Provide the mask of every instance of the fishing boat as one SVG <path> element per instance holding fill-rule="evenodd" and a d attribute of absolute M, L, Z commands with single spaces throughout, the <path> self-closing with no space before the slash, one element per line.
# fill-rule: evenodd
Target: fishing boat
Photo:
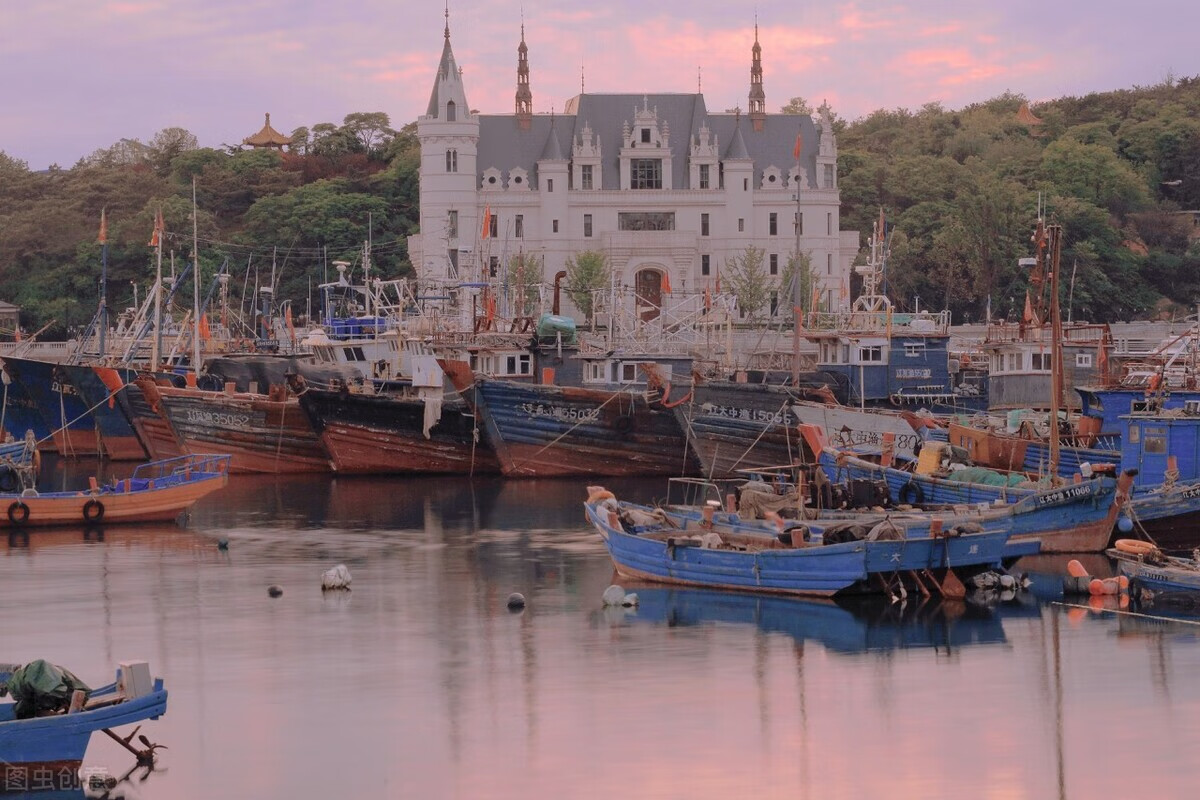
<path fill-rule="evenodd" d="M 0 493 L 0 505 L 6 508 L 5 516 L 0 521 L 0 528 L 21 529 L 32 527 L 111 523 L 135 523 L 172 520 L 201 498 L 226 485 L 229 471 L 230 455 L 188 455 L 137 466 L 130 477 L 101 484 L 92 479 L 88 490 L 41 492 L 29 485 L 17 493 Z"/>
<path fill-rule="evenodd" d="M 14 381 L 18 382 L 34 401 L 59 453 L 70 457 L 100 454 L 101 450 L 94 416 L 73 384 L 68 379 L 64 365 L 52 362 L 9 355 L 3 358 L 5 370 Z"/>
<path fill-rule="evenodd" d="M 61 364 L 60 368 L 87 408 L 91 410 L 102 453 L 111 460 L 128 461 L 144 461 L 149 455 L 133 426 L 128 411 L 128 403 L 119 397 L 126 385 L 116 368 L 96 367 L 86 364 Z"/>
<path fill-rule="evenodd" d="M 1194 552 L 1193 557 L 1189 558 L 1167 555 L 1155 545 L 1141 540 L 1129 539 L 1118 539 L 1107 553 L 1118 565 L 1123 575 L 1130 579 L 1132 594 L 1139 586 L 1155 592 L 1200 592 L 1200 552 Z"/>
<path fill-rule="evenodd" d="M 292 387 L 327 451 L 335 472 L 346 474 L 418 473 L 423 474 L 484 474 L 500 472 L 494 451 L 483 440 L 475 416 L 461 397 L 444 397 L 441 369 L 435 359 L 431 369 L 418 373 L 415 387 L 411 381 L 405 389 L 398 389 L 394 380 L 390 391 L 380 392 L 368 386 L 346 391 L 309 382 L 299 375 L 292 378 Z"/>
<path fill-rule="evenodd" d="M 439 363 L 478 418 L 487 442 L 492 446 L 505 476 L 536 477 L 576 475 L 612 476 L 693 474 L 698 468 L 674 412 L 648 397 L 648 365 L 669 376 L 674 369 L 690 369 L 690 356 L 654 356 L 618 352 L 578 353 L 572 323 L 567 333 L 550 327 L 571 321 L 544 315 L 539 321 L 539 338 L 544 344 L 537 354 L 541 381 L 489 378 L 462 361 L 443 359 Z"/>
<path fill-rule="evenodd" d="M 710 507 L 698 509 L 656 508 L 618 501 L 601 487 L 590 487 L 584 512 L 602 537 L 618 572 L 624 576 L 664 583 L 789 594 L 831 596 L 838 593 L 888 590 L 894 581 L 910 580 L 924 593 L 935 591 L 962 597 L 961 575 L 1001 566 L 1006 559 L 1038 551 L 1032 542 L 1020 551 L 1006 548 L 1017 513 L 952 512 L 947 514 L 871 515 L 854 521 L 867 530 L 863 538 L 849 533 L 847 520 L 808 519 L 790 524 L 743 521 L 736 515 Z"/>
<path fill-rule="evenodd" d="M 68 672 L 43 661 L 36 661 L 25 665 L 0 665 L 0 689 L 13 696 L 10 701 L 0 702 L 0 784 L 4 790 L 31 791 L 41 788 L 35 780 L 38 775 L 56 775 L 63 769 L 73 774 L 81 765 L 93 733 L 104 732 L 135 754 L 141 763 L 152 761 L 155 747 L 144 736 L 138 737 L 146 749 L 132 746 L 133 733 L 123 738 L 112 731 L 116 727 L 157 719 L 166 712 L 168 694 L 162 678 L 152 678 L 147 662 L 121 662 L 114 683 L 92 690 Z"/>

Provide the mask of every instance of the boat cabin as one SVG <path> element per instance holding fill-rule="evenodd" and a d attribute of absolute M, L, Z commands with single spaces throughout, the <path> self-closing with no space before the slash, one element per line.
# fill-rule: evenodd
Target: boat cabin
<path fill-rule="evenodd" d="M 1172 469 L 1177 470 L 1176 482 L 1185 482 L 1200 478 L 1200 400 L 1192 400 L 1180 408 L 1142 414 L 1130 414 L 1122 417 L 1122 450 L 1121 469 L 1139 469 L 1134 487 L 1152 487 L 1162 484 L 1168 471 Z"/>

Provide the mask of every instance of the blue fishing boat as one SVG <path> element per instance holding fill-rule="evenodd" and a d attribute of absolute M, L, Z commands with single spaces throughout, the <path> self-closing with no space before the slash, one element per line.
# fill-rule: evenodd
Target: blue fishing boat
<path fill-rule="evenodd" d="M 51 431 L 38 408 L 37 404 L 21 383 L 14 379 L 7 366 L 0 359 L 0 382 L 2 386 L 0 413 L 0 435 L 10 436 L 15 440 L 22 440 L 30 430 L 42 450 L 48 452 L 56 451 L 56 446 L 51 435 Z"/>
<path fill-rule="evenodd" d="M 98 368 L 85 364 L 63 364 L 58 366 L 92 414 L 103 454 L 112 460 L 137 461 L 145 460 L 148 454 L 132 425 L 128 410 L 128 402 L 121 396 L 134 371 L 129 369 Z M 120 376 L 122 372 L 126 373 L 123 380 Z"/>
<path fill-rule="evenodd" d="M 5 355 L 3 361 L 7 372 L 14 381 L 19 382 L 35 403 L 59 453 L 68 456 L 96 455 L 101 451 L 94 415 L 67 376 L 63 364 Z"/>
<path fill-rule="evenodd" d="M 674 475 L 695 473 L 698 468 L 687 446 L 687 440 L 672 411 L 646 401 L 644 375 L 639 380 L 636 363 L 630 364 L 630 373 L 617 376 L 631 381 L 620 388 L 552 385 L 513 380 L 475 379 L 461 363 L 445 361 L 443 367 L 480 419 L 487 440 L 494 449 L 504 475 L 521 477 L 579 475 Z"/>
<path fill-rule="evenodd" d="M 912 578 L 923 591 L 940 588 L 949 594 L 962 588 L 955 571 L 977 571 L 1001 566 L 1007 557 L 1020 555 L 1006 548 L 1015 513 L 876 515 L 854 521 L 866 529 L 865 536 L 849 535 L 847 520 L 804 520 L 785 525 L 740 520 L 736 514 L 708 509 L 664 509 L 619 502 L 600 487 L 593 487 L 584 511 L 602 537 L 618 572 L 625 576 L 666 583 L 789 594 L 828 596 L 844 591 L 877 591 L 888 588 L 896 576 Z M 1024 552 L 1037 552 L 1033 544 Z"/>
<path fill-rule="evenodd" d="M 1140 587 L 1157 593 L 1166 592 L 1185 592 L 1200 593 L 1200 560 L 1168 555 L 1151 543 L 1139 540 L 1119 539 L 1106 553 L 1117 562 L 1122 573 L 1130 579 L 1130 590 L 1132 595 Z"/>
<path fill-rule="evenodd" d="M 13 696 L 9 701 L 0 702 L 0 772 L 4 772 L 2 785 L 9 789 L 34 789 L 30 782 L 33 769 L 76 770 L 84 759 L 92 733 L 107 731 L 142 759 L 152 757 L 154 746 L 139 750 L 111 732 L 116 727 L 158 718 L 166 712 L 168 693 L 161 678 L 152 678 L 146 662 L 124 662 L 120 665 L 114 682 L 90 691 L 68 672 L 42 661 L 24 665 L 0 665 L 0 686 Z"/>

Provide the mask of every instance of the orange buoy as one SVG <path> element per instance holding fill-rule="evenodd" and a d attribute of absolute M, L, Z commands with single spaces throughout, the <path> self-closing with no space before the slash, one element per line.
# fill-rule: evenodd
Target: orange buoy
<path fill-rule="evenodd" d="M 1088 573 L 1086 569 L 1079 560 L 1073 559 L 1067 563 L 1067 571 L 1070 576 L 1078 578 L 1087 577 Z"/>
<path fill-rule="evenodd" d="M 1115 549 L 1121 552 L 1134 555 L 1145 555 L 1157 551 L 1157 547 L 1151 543 L 1135 539 L 1118 539 L 1114 544 Z"/>

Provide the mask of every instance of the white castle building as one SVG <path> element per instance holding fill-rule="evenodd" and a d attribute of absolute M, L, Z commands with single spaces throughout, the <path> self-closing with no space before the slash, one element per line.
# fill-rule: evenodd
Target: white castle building
<path fill-rule="evenodd" d="M 728 260 L 744 253 L 749 245 L 764 249 L 767 272 L 780 276 L 796 246 L 798 217 L 801 250 L 809 254 L 826 310 L 848 306 L 849 273 L 860 243 L 857 231 L 840 231 L 836 141 L 827 107 L 817 117 L 766 113 L 760 45 L 755 34 L 747 114 L 709 111 L 703 94 L 578 94 L 560 114 L 534 114 L 523 25 L 518 52 L 514 114 L 473 113 L 452 51 L 448 19 L 443 49 L 427 111 L 416 123 L 420 148 L 420 233 L 408 238 L 410 258 L 421 280 L 476 280 L 487 270 L 496 277 L 515 254 L 535 255 L 542 262 L 543 280 L 551 280 L 577 252 L 596 250 L 606 253 L 619 285 L 635 287 L 639 296 L 661 302 L 663 289 L 686 295 L 714 287 Z M 778 313 L 790 313 L 790 302 L 782 300 Z"/>

